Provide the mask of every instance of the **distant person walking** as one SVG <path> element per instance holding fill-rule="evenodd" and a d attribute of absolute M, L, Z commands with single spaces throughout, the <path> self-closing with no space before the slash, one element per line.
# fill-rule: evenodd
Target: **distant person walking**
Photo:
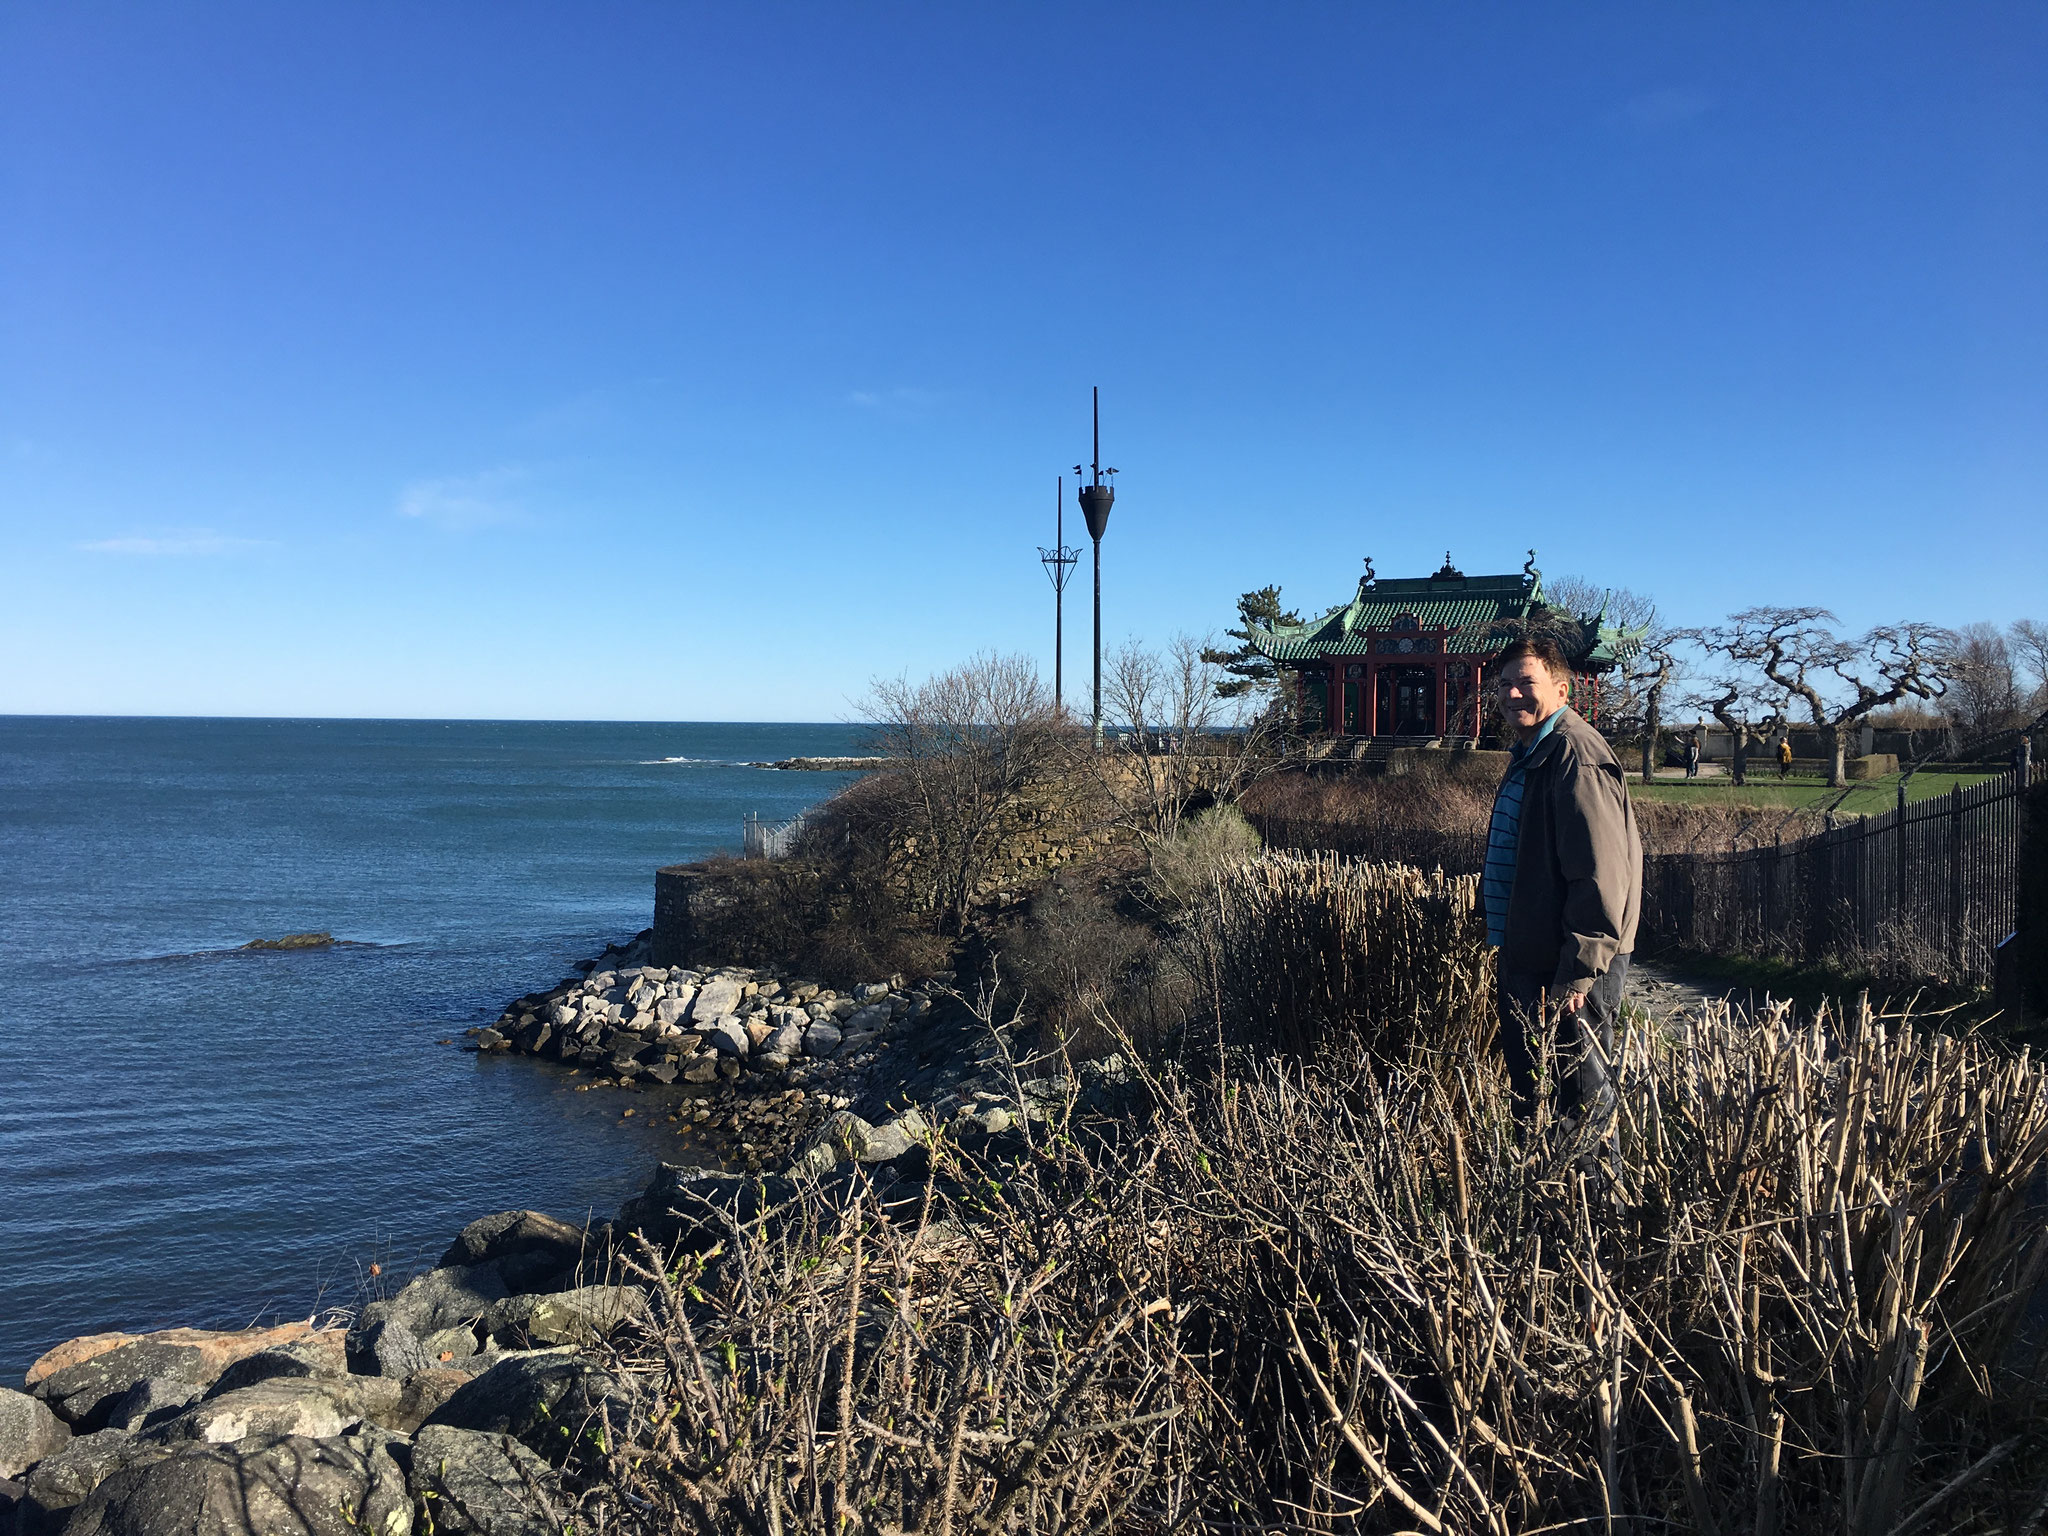
<path fill-rule="evenodd" d="M 1701 756 L 1701 746 L 1698 734 L 1696 732 L 1687 738 L 1685 750 L 1686 768 L 1686 778 L 1697 778 Z"/>
<path fill-rule="evenodd" d="M 1788 736 L 1781 736 L 1777 745 L 1776 754 L 1780 779 L 1786 778 L 1791 770 L 1793 759 L 1792 747 Z"/>
<path fill-rule="evenodd" d="M 1555 1036 L 1558 1113 L 1575 1116 L 1584 1106 L 1603 1113 L 1614 1101 L 1607 1070 L 1638 920 L 1642 878 L 1642 847 L 1621 766 L 1600 734 L 1567 705 L 1570 665 L 1555 641 L 1536 637 L 1510 645 L 1496 663 L 1495 686 L 1501 709 L 1516 738 L 1493 808 L 1481 890 L 1490 943 L 1498 948 L 1500 1039 L 1520 1113 L 1528 1115 L 1535 1104 L 1537 1043 Z"/>

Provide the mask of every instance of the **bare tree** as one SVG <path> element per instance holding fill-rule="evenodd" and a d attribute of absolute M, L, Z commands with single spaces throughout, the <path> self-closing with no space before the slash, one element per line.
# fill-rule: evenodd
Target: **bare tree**
<path fill-rule="evenodd" d="M 2007 640 L 2018 671 L 2030 681 L 2024 706 L 2036 712 L 2048 711 L 2048 626 L 2032 619 L 2022 619 L 2014 622 L 2007 631 Z"/>
<path fill-rule="evenodd" d="M 1257 742 L 1241 736 L 1220 740 L 1215 732 L 1238 723 L 1244 710 L 1221 701 L 1217 685 L 1230 677 L 1209 642 L 1183 634 L 1175 636 L 1163 654 L 1152 652 L 1135 640 L 1128 641 L 1110 657 L 1104 676 L 1104 714 L 1125 728 L 1096 763 L 1124 822 L 1150 844 L 1171 840 L 1184 812 L 1197 797 L 1229 798 L 1263 759 Z"/>
<path fill-rule="evenodd" d="M 1973 735 L 2005 729 L 2017 722 L 2022 698 L 2017 668 L 2006 635 L 1993 624 L 1978 621 L 1956 631 L 1951 664 L 1953 683 L 1949 695 L 1957 721 L 1964 731 Z"/>
<path fill-rule="evenodd" d="M 1543 601 L 1552 611 L 1578 617 L 1592 617 L 1605 612 L 1606 623 L 1622 629 L 1634 629 L 1657 625 L 1660 615 L 1655 599 L 1621 587 L 1604 587 L 1582 576 L 1568 575 L 1555 578 L 1544 578 Z"/>
<path fill-rule="evenodd" d="M 1803 706 L 1829 748 L 1829 784 L 1844 783 L 1845 729 L 1873 712 L 1909 696 L 1927 701 L 1945 696 L 1949 686 L 1953 635 L 1937 626 L 1916 622 L 1877 626 L 1855 641 L 1842 639 L 1830 627 L 1839 621 L 1826 608 L 1810 607 L 1754 607 L 1732 615 L 1726 624 L 1707 632 L 1706 644 L 1786 695 L 1788 705 Z"/>
<path fill-rule="evenodd" d="M 905 677 L 876 681 L 858 710 L 870 724 L 872 745 L 890 761 L 886 770 L 906 836 L 905 858 L 915 875 L 913 895 L 944 934 L 961 933 L 977 890 L 1000 855 L 1006 835 L 1030 792 L 1043 790 L 1068 760 L 1073 728 L 1058 711 L 1028 658 L 983 653 L 957 668 L 913 685 Z"/>
<path fill-rule="evenodd" d="M 1681 644 L 1696 638 L 1696 631 L 1659 627 L 1648 635 L 1634 662 L 1620 673 L 1627 692 L 1620 708 L 1640 721 L 1642 778 L 1645 783 L 1652 783 L 1660 752 L 1664 702 L 1668 692 L 1685 670 L 1678 651 Z"/>
<path fill-rule="evenodd" d="M 1751 750 L 1766 743 L 1786 725 L 1787 697 L 1783 690 L 1766 681 L 1729 670 L 1686 696 L 1683 706 L 1708 712 L 1730 735 L 1732 751 L 1731 778 L 1736 785 L 1744 784 Z"/>

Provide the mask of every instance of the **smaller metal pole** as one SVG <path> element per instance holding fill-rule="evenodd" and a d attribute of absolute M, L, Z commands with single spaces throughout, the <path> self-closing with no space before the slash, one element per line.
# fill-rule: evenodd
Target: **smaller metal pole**
<path fill-rule="evenodd" d="M 1056 583 L 1055 695 L 1057 712 L 1063 709 L 1063 581 Z M 1056 549 L 1064 553 L 1063 526 L 1063 476 L 1058 476 L 1056 482 Z"/>

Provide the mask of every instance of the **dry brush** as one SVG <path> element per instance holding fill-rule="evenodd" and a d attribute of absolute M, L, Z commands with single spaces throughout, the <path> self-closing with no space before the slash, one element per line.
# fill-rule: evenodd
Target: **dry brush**
<path fill-rule="evenodd" d="M 1201 934 L 1226 1035 L 1219 1051 L 1152 1070 L 1141 1112 L 1091 1123 L 1072 1110 L 975 1151 L 935 1134 L 920 1176 L 806 1187 L 779 1208 L 638 1264 L 656 1294 L 656 1324 L 626 1346 L 617 1365 L 643 1385 L 635 1408 L 584 1444 L 581 1527 L 627 1532 L 1686 1531 L 1719 1535 L 2040 1532 L 2048 1515 L 2044 1358 L 2048 1077 L 2031 1058 L 1892 1018 L 1708 1011 L 1671 1029 L 1626 1031 L 1615 1064 L 1620 1103 L 1603 1131 L 1518 1121 L 1486 1043 L 1469 882 L 1270 855 L 1223 877 Z"/>

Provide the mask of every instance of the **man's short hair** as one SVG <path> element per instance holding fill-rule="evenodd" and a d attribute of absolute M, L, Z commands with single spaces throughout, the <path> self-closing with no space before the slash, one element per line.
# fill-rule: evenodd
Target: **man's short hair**
<path fill-rule="evenodd" d="M 1538 634 L 1520 639 L 1507 646 L 1494 662 L 1493 669 L 1496 676 L 1512 661 L 1527 658 L 1539 660 L 1556 680 L 1568 680 L 1572 672 L 1571 664 L 1560 644 L 1550 636 Z"/>

